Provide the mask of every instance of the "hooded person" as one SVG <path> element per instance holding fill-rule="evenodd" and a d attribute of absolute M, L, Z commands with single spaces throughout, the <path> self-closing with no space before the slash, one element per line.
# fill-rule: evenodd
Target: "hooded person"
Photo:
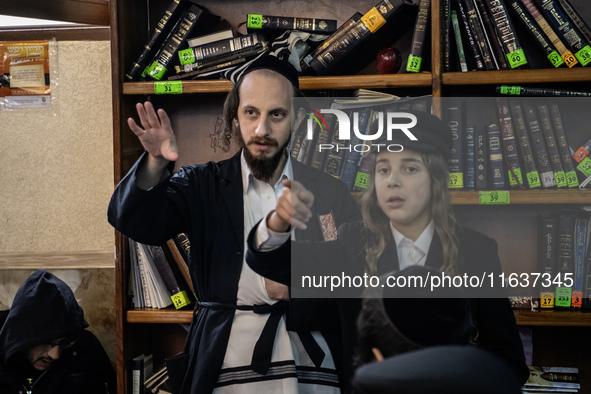
<path fill-rule="evenodd" d="M 77 393 L 106 393 L 115 392 L 115 373 L 108 357 L 97 338 L 87 329 L 88 324 L 84 318 L 84 312 L 77 302 L 72 291 L 66 283 L 47 271 L 39 270 L 31 275 L 17 291 L 11 309 L 0 313 L 0 393 L 58 393 L 62 394 Z"/>

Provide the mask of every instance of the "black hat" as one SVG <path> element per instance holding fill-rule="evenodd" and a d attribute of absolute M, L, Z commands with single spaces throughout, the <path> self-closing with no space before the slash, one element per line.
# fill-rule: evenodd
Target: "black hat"
<path fill-rule="evenodd" d="M 390 283 L 399 283 L 398 287 L 384 286 L 382 297 L 385 313 L 399 334 L 416 344 L 423 347 L 442 345 L 461 344 L 468 344 L 473 334 L 473 326 L 470 301 L 459 288 L 443 288 L 439 287 L 433 288 L 419 286 L 409 278 L 421 277 L 428 283 L 429 276 L 440 276 L 441 272 L 431 268 L 420 266 L 411 266 L 403 270 L 388 274 L 384 277 L 405 277 L 406 286 L 402 285 L 403 281 L 392 282 L 389 278 Z"/>
<path fill-rule="evenodd" d="M 441 153 L 448 159 L 452 148 L 452 135 L 449 126 L 435 116 L 425 112 L 413 110 L 398 110 L 394 112 L 401 114 L 394 117 L 390 123 L 404 125 L 408 125 L 407 130 L 415 136 L 418 140 L 411 140 L 405 133 L 400 130 L 394 130 L 391 134 L 391 138 L 388 138 L 388 134 L 385 129 L 379 138 L 372 142 L 374 152 L 386 151 L 376 146 L 376 144 L 399 144 L 405 149 L 412 150 L 423 153 Z M 378 126 L 375 122 L 371 125 L 370 134 L 374 134 Z M 391 113 L 395 111 L 387 111 Z"/>
<path fill-rule="evenodd" d="M 291 82 L 296 89 L 299 89 L 298 71 L 286 60 L 281 60 L 275 56 L 266 54 L 257 58 L 249 65 L 246 68 L 238 78 L 238 81 L 242 80 L 246 74 L 259 69 L 268 69 L 276 72 L 282 75 Z"/>

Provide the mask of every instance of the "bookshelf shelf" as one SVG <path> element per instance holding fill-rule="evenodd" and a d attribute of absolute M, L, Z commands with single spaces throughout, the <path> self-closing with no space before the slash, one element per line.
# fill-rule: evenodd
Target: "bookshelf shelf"
<path fill-rule="evenodd" d="M 432 81 L 432 74 L 428 72 L 413 74 L 369 75 L 331 76 L 323 77 L 300 77 L 300 88 L 303 90 L 331 90 L 344 89 L 367 88 L 426 87 L 431 87 Z M 187 81 L 182 81 L 183 93 L 222 93 L 230 91 L 233 85 L 229 80 L 223 79 L 215 80 Z M 123 95 L 133 95 L 154 94 L 154 82 L 127 82 L 123 84 Z"/>
<path fill-rule="evenodd" d="M 591 190 L 510 190 L 510 204 L 591 204 Z M 451 191 L 452 203 L 456 205 L 479 205 L 479 191 Z"/>
<path fill-rule="evenodd" d="M 536 311 L 524 310 L 514 310 L 515 317 L 518 325 L 523 326 L 562 326 L 585 327 L 591 327 L 591 312 L 577 311 L 534 310 Z M 189 310 L 179 311 L 173 309 L 153 310 L 144 309 L 146 310 L 128 310 L 126 317 L 128 323 L 141 323 L 145 324 L 160 323 L 168 324 L 173 323 L 191 323 L 193 312 Z"/>
<path fill-rule="evenodd" d="M 554 69 L 511 70 L 485 71 L 461 72 L 452 72 L 442 73 L 441 78 L 442 85 L 468 85 L 499 84 L 503 83 L 514 84 L 538 83 L 559 82 L 572 82 L 591 81 L 591 70 L 585 68 L 579 67 L 571 69 L 564 68 Z"/>

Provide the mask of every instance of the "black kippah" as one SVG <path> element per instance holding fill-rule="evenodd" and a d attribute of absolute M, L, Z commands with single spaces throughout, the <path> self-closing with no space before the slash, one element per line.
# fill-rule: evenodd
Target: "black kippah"
<path fill-rule="evenodd" d="M 245 75 L 255 70 L 262 69 L 266 69 L 274 71 L 282 75 L 289 80 L 296 89 L 299 89 L 298 71 L 286 60 L 279 60 L 276 56 L 268 55 L 263 55 L 255 60 L 244 70 L 239 78 L 239 81 L 243 79 Z"/>

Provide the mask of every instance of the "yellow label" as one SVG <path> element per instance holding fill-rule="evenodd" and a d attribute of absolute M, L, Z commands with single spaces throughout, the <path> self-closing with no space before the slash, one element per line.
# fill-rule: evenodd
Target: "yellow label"
<path fill-rule="evenodd" d="M 379 29 L 387 22 L 375 6 L 369 11 L 363 16 L 362 16 L 361 20 L 365 26 L 369 29 L 371 33 L 375 33 Z"/>
<path fill-rule="evenodd" d="M 554 308 L 554 292 L 540 292 L 540 307 L 543 308 Z"/>
<path fill-rule="evenodd" d="M 484 205 L 503 205 L 510 204 L 510 192 L 506 191 L 480 191 L 479 194 L 479 204 Z"/>
<path fill-rule="evenodd" d="M 561 57 L 563 57 L 562 58 L 569 68 L 571 68 L 577 64 L 579 63 L 575 56 L 573 55 L 571 51 L 566 51 L 568 52 L 563 53 Z"/>
<path fill-rule="evenodd" d="M 190 298 L 187 295 L 186 291 L 182 291 L 180 292 L 175 294 L 171 296 L 171 298 L 176 309 L 179 309 L 183 307 L 191 304 Z"/>
<path fill-rule="evenodd" d="M 449 188 L 455 189 L 453 188 L 463 188 L 463 173 L 451 173 L 450 172 L 449 177 L 450 175 Z"/>

